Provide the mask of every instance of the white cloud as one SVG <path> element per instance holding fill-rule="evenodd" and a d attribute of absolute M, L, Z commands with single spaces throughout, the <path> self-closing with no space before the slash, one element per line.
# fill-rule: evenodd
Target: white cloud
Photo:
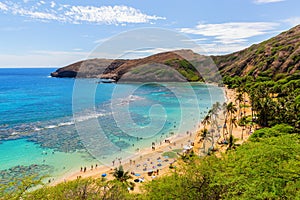
<path fill-rule="evenodd" d="M 131 50 L 125 51 L 123 55 L 120 57 L 117 58 L 120 59 L 118 58 L 124 59 L 136 59 L 146 57 L 151 55 L 168 51 L 172 51 L 177 50 L 182 48 L 179 47 L 175 47 L 171 48 L 146 48 Z"/>
<path fill-rule="evenodd" d="M 180 29 L 181 32 L 191 34 L 200 35 L 208 37 L 214 37 L 215 42 L 218 42 L 224 44 L 242 43 L 247 41 L 247 39 L 252 37 L 266 34 L 275 29 L 279 25 L 278 23 L 264 22 L 230 22 L 232 23 L 212 24 L 199 24 L 193 28 L 184 28 Z"/>
<path fill-rule="evenodd" d="M 230 38 L 229 39 L 225 39 L 217 40 L 214 42 L 225 44 L 230 44 L 243 43 L 247 42 L 247 39 L 241 39 L 237 38 L 239 39 Z"/>
<path fill-rule="evenodd" d="M 50 2 L 50 7 L 53 8 L 56 6 L 56 3 L 53 1 Z"/>
<path fill-rule="evenodd" d="M 293 26 L 299 25 L 300 23 L 300 17 L 293 17 L 289 18 L 285 20 L 282 20 L 287 23 L 288 23 Z"/>
<path fill-rule="evenodd" d="M 65 18 L 60 18 L 55 15 L 50 13 L 40 12 L 35 12 L 27 10 L 21 9 L 14 12 L 22 16 L 28 16 L 35 19 L 39 19 L 52 20 L 59 20 L 61 21 Z"/>
<path fill-rule="evenodd" d="M 231 22 L 227 23 L 211 24 L 199 23 L 196 27 L 192 28 L 184 28 L 180 29 L 181 32 L 194 35 L 203 37 L 208 40 L 197 44 L 202 48 L 196 51 L 197 52 L 202 54 L 211 55 L 217 55 L 230 53 L 241 50 L 247 48 L 251 44 L 250 40 L 254 40 L 256 36 L 262 36 L 268 34 L 275 33 L 276 29 L 280 24 L 279 23 L 265 22 Z"/>
<path fill-rule="evenodd" d="M 204 55 L 217 55 L 226 54 L 231 52 L 235 52 L 246 48 L 249 47 L 245 44 L 229 44 L 225 45 L 221 44 L 212 43 L 208 44 L 204 44 L 194 45 L 195 46 L 188 48 L 190 49 L 197 53 Z M 127 51 L 120 57 L 118 58 L 130 59 L 134 59 L 149 56 L 155 54 L 164 52 L 169 51 L 174 51 L 180 49 L 182 49 L 182 47 L 175 47 L 171 48 L 159 48 L 139 49 L 131 51 Z"/>
<path fill-rule="evenodd" d="M 165 18 L 155 16 L 151 16 L 144 14 L 140 11 L 134 8 L 125 6 L 112 6 L 114 7 L 108 6 L 95 7 L 93 6 L 72 6 L 66 13 L 65 11 L 65 15 L 71 18 L 76 22 L 83 22 L 83 21 L 95 23 L 119 24 L 126 23 L 144 23 L 149 22 L 152 20 L 164 19 Z"/>
<path fill-rule="evenodd" d="M 12 1 L 5 1 L 5 3 L 0 3 L 0 10 L 16 15 L 26 16 L 31 18 L 45 20 L 51 20 L 76 24 L 83 23 L 109 24 L 120 25 L 125 25 L 128 23 L 152 23 L 157 20 L 163 20 L 166 18 L 153 15 L 148 15 L 135 8 L 126 6 L 102 6 L 98 7 L 92 6 L 81 6 L 59 5 L 55 10 L 56 4 L 53 0 L 48 4 L 44 1 L 40 1 L 31 7 L 27 7 L 27 5 L 22 3 L 16 3 Z"/>
<path fill-rule="evenodd" d="M 1 2 L 0 3 L 0 10 L 8 11 L 8 9 L 7 5 Z"/>
<path fill-rule="evenodd" d="M 71 50 L 75 51 L 82 51 L 84 49 L 78 48 L 75 48 Z"/>
<path fill-rule="evenodd" d="M 221 44 L 211 43 L 209 44 L 202 44 L 198 46 L 201 48 L 197 49 L 192 49 L 196 52 L 200 54 L 209 55 L 221 55 L 230 53 L 239 51 L 244 49 L 248 47 L 248 45 L 246 44 Z"/>
<path fill-rule="evenodd" d="M 184 42 L 194 42 L 194 43 L 206 41 L 209 39 L 205 38 L 198 38 L 196 39 L 185 39 L 181 41 Z"/>
<path fill-rule="evenodd" d="M 285 1 L 286 0 L 254 0 L 254 3 L 259 4 L 273 3 Z"/>

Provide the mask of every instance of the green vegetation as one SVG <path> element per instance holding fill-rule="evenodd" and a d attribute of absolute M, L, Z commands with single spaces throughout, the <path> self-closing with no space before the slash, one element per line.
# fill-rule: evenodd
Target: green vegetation
<path fill-rule="evenodd" d="M 172 59 L 165 62 L 165 64 L 169 66 L 175 67 L 179 73 L 185 77 L 189 81 L 199 81 L 201 79 L 199 74 L 193 65 L 186 60 L 184 59 Z"/>
<path fill-rule="evenodd" d="M 106 181 L 103 179 L 96 179 L 88 178 L 86 179 L 78 179 L 74 181 L 70 181 L 66 183 L 62 183 L 54 187 L 43 187 L 33 192 L 30 192 L 22 196 L 22 199 L 26 200 L 39 199 L 51 200 L 55 199 L 66 200 L 72 199 L 73 200 L 98 199 L 116 199 L 114 200 L 123 199 L 127 199 L 129 194 L 127 189 L 121 182 L 115 181 Z"/>
<path fill-rule="evenodd" d="M 64 200 L 75 199 L 73 200 L 94 199 L 113 199 L 117 200 L 122 199 L 130 199 L 129 196 L 128 188 L 134 189 L 134 184 L 128 180 L 132 177 L 128 173 L 124 171 L 122 166 L 118 167 L 120 168 L 115 168 L 113 175 L 116 180 L 108 181 L 104 178 L 79 178 L 73 181 L 69 181 L 64 183 L 61 183 L 55 186 L 48 186 L 42 183 L 40 177 L 38 180 L 36 177 L 30 176 L 23 180 L 17 180 L 12 182 L 8 185 L 0 185 L 0 200 L 17 200 L 21 199 L 26 200 L 37 200 L 41 199 L 50 200 L 57 199 Z M 40 188 L 30 192 L 31 187 L 39 185 Z"/>
<path fill-rule="evenodd" d="M 296 132 L 300 130 L 300 106 L 299 102 L 300 96 L 300 83 L 299 74 L 297 71 L 295 74 L 285 77 L 287 78 L 276 80 L 278 81 L 271 80 L 267 77 L 262 77 L 260 76 L 255 79 L 247 77 L 230 77 L 228 76 L 224 78 L 224 83 L 228 85 L 229 88 L 234 88 L 245 91 L 249 94 L 252 107 L 252 118 L 259 124 L 264 127 L 273 126 L 277 124 L 284 123 L 296 128 Z"/>
<path fill-rule="evenodd" d="M 202 158 L 195 158 L 194 162 L 184 165 L 173 174 L 148 183 L 145 187 L 145 194 L 144 199 L 300 199 L 300 174 L 299 170 L 300 164 L 300 152 L 299 135 L 295 134 L 290 134 L 290 127 L 286 125 L 279 125 L 284 131 L 289 129 L 288 133 L 282 132 L 280 136 L 270 134 L 268 138 L 262 138 L 258 141 L 251 141 L 239 147 L 234 151 L 229 151 L 220 158 L 213 156 Z M 274 131 L 277 131 L 279 127 L 276 127 Z"/>
<path fill-rule="evenodd" d="M 164 156 L 168 156 L 170 158 L 176 158 L 177 157 L 177 153 L 173 151 L 168 151 L 170 152 L 165 152 L 161 155 Z"/>

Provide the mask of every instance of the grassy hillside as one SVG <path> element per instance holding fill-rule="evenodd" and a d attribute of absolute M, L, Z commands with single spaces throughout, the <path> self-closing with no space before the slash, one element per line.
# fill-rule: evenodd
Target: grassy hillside
<path fill-rule="evenodd" d="M 244 50 L 230 54 L 221 56 L 214 56 L 212 57 L 215 62 L 221 71 L 222 75 L 239 76 L 250 76 L 259 77 L 257 76 L 271 77 L 275 79 L 279 76 L 289 75 L 299 73 L 300 67 L 300 25 L 297 26 L 270 39 L 259 44 L 252 45 L 252 46 Z"/>

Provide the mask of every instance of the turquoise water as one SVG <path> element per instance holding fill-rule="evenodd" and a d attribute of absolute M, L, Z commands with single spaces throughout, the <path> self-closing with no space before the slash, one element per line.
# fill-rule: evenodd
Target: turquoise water
<path fill-rule="evenodd" d="M 82 166 L 88 166 L 95 163 L 106 164 L 118 155 L 129 156 L 135 152 L 137 148 L 150 147 L 152 142 L 159 142 L 172 135 L 193 130 L 214 102 L 224 102 L 224 95 L 222 89 L 212 86 L 201 84 L 167 83 L 159 84 L 98 84 L 96 79 L 64 79 L 50 78 L 49 74 L 55 69 L 0 69 L 0 176 L 0 180 L 6 179 L 11 171 L 15 172 L 19 170 L 29 171 L 33 169 L 41 173 L 46 173 L 53 177 L 57 177 L 73 170 L 77 170 Z M 28 166 L 25 170 L 23 166 Z"/>

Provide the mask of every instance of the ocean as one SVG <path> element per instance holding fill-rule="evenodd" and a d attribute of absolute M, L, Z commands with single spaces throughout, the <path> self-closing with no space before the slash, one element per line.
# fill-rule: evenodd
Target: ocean
<path fill-rule="evenodd" d="M 96 163 L 110 165 L 113 159 L 121 157 L 126 158 L 134 154 L 136 150 L 151 146 L 153 142 L 157 143 L 177 134 L 184 134 L 188 131 L 193 131 L 210 108 L 217 101 L 221 103 L 225 101 L 223 90 L 219 87 L 197 83 L 163 83 L 127 84 L 101 83 L 96 79 L 84 79 L 52 78 L 48 75 L 56 69 L 49 68 L 40 68 L 36 69 L 20 68 L 18 69 L 0 69 L 0 183 L 7 183 L 12 177 L 36 174 L 41 174 L 56 178 L 77 170 L 82 166 L 89 166 Z"/>

